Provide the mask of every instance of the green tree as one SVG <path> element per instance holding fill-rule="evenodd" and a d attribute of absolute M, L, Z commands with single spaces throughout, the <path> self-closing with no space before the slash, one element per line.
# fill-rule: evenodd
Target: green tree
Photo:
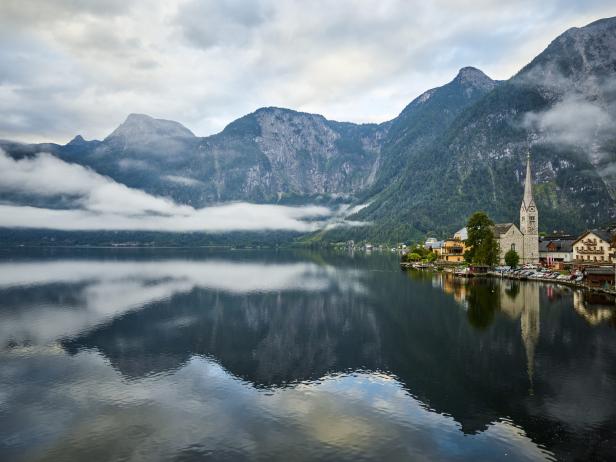
<path fill-rule="evenodd" d="M 420 261 L 422 258 L 420 254 L 413 252 L 412 253 L 408 253 L 403 256 L 403 259 L 408 262 L 413 262 Z"/>
<path fill-rule="evenodd" d="M 517 252 L 515 250 L 511 249 L 505 254 L 504 258 L 506 265 L 507 265 L 513 268 L 517 267 L 519 263 L 519 256 Z"/>
<path fill-rule="evenodd" d="M 473 264 L 493 265 L 498 262 L 499 253 L 498 244 L 494 236 L 493 227 L 494 223 L 485 212 L 475 212 L 469 219 L 467 224 L 468 236 L 466 243 L 469 248 L 464 255 L 466 261 Z"/>
<path fill-rule="evenodd" d="M 427 255 L 426 259 L 428 262 L 432 262 L 436 261 L 438 256 L 437 255 L 435 252 L 431 252 Z"/>
<path fill-rule="evenodd" d="M 410 253 L 415 253 L 419 255 L 423 258 L 427 256 L 429 252 L 422 244 L 417 244 L 410 248 Z"/>

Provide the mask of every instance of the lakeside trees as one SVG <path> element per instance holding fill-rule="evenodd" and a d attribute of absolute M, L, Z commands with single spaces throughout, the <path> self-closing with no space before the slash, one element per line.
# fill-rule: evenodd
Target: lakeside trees
<path fill-rule="evenodd" d="M 465 260 L 469 263 L 479 265 L 487 265 L 491 266 L 498 263 L 499 253 L 498 244 L 495 238 L 493 230 L 494 223 L 485 212 L 475 212 L 469 219 L 467 224 L 468 238 L 466 242 L 468 248 L 464 254 Z"/>
<path fill-rule="evenodd" d="M 506 265 L 512 267 L 510 268 L 515 268 L 518 266 L 519 262 L 519 256 L 518 254 L 515 250 L 511 249 L 506 253 L 504 257 L 505 263 Z"/>

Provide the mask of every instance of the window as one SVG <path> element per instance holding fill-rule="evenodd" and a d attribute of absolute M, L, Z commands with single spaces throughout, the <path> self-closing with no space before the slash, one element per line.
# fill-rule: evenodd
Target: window
<path fill-rule="evenodd" d="M 535 217 L 534 216 L 530 216 L 529 219 L 532 223 L 533 222 L 535 221 Z"/>
<path fill-rule="evenodd" d="M 515 243 L 512 243 L 511 246 L 511 250 L 514 251 L 516 250 Z"/>

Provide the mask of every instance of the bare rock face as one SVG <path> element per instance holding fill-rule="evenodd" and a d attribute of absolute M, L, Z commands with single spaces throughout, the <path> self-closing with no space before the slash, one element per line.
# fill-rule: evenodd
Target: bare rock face
<path fill-rule="evenodd" d="M 256 111 L 255 116 L 260 128 L 260 135 L 255 138 L 256 144 L 268 160 L 274 173 L 280 193 L 291 192 L 298 194 L 354 194 L 364 188 L 370 181 L 369 174 L 377 160 L 380 148 L 378 136 L 387 129 L 374 126 L 362 126 L 332 122 L 319 115 L 301 113 L 277 108 L 269 108 Z"/>

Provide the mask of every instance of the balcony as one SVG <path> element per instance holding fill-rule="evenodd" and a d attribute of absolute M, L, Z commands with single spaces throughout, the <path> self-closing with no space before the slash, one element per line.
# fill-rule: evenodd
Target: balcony
<path fill-rule="evenodd" d="M 602 250 L 588 249 L 577 249 L 575 252 L 582 255 L 603 255 L 605 252 L 605 250 L 601 249 Z"/>

